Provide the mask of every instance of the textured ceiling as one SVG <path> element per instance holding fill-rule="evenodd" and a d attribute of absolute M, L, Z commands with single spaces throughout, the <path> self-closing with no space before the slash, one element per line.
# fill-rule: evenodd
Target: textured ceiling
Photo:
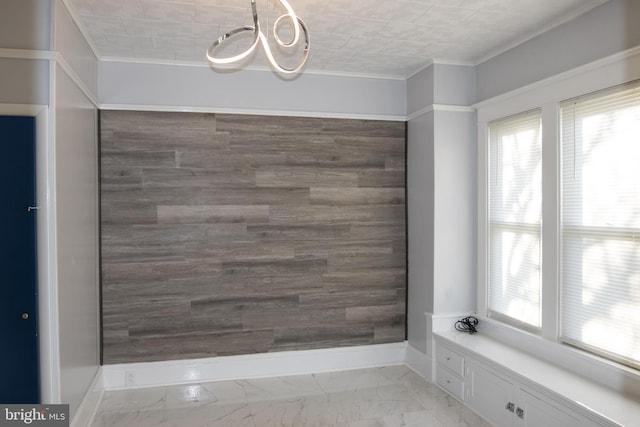
<path fill-rule="evenodd" d="M 446 61 L 475 64 L 605 2 L 605 0 L 288 0 L 292 7 L 308 26 L 311 40 L 311 54 L 305 70 L 334 73 L 378 75 L 404 78 L 433 61 Z M 252 24 L 250 0 L 70 0 L 70 4 L 101 58 L 129 58 L 144 61 L 174 61 L 207 64 L 204 54 L 212 41 L 224 33 L 240 26 Z M 285 11 L 277 0 L 257 0 L 257 8 L 262 28 L 271 28 L 274 20 Z M 258 51 L 242 65 L 254 68 L 265 66 L 264 52 Z M 241 44 L 248 41 L 247 37 L 224 47 L 223 52 L 227 56 L 242 50 Z M 284 53 L 282 62 L 293 65 L 297 56 Z M 286 39 L 286 28 L 281 35 Z"/>

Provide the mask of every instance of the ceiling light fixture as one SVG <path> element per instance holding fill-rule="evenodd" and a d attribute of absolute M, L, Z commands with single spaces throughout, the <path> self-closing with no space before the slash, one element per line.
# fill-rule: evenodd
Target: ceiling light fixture
<path fill-rule="evenodd" d="M 270 47 L 268 43 L 267 38 L 261 30 L 257 13 L 256 0 L 251 0 L 251 4 L 253 16 L 253 26 L 245 26 L 234 29 L 221 36 L 213 42 L 207 51 L 206 55 L 209 61 L 214 64 L 228 64 L 242 60 L 251 54 L 259 44 L 262 44 L 266 55 L 272 66 L 278 71 L 284 73 L 296 73 L 303 67 L 309 55 L 310 41 L 308 30 L 303 20 L 297 16 L 286 0 L 278 0 L 287 12 L 279 17 L 274 23 L 273 28 L 273 34 L 278 45 L 284 48 L 295 48 L 300 41 L 302 31 L 304 38 L 304 46 L 301 59 L 295 67 L 291 68 L 280 65 L 273 55 Z M 253 42 L 246 50 L 236 55 L 227 57 L 215 57 L 214 50 L 233 37 L 245 32 L 253 32 Z M 284 19 L 288 19 L 290 24 L 293 29 L 293 35 L 291 41 L 287 42 L 283 41 L 278 35 L 279 26 L 285 23 Z"/>

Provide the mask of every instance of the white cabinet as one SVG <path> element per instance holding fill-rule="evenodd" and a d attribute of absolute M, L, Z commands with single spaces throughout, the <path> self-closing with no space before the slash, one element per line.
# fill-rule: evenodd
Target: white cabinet
<path fill-rule="evenodd" d="M 551 398 L 553 393 L 544 394 L 535 390 L 536 384 L 530 384 L 515 373 L 496 364 L 491 363 L 461 349 L 436 340 L 435 354 L 436 364 L 435 378 L 438 385 L 463 402 L 489 422 L 499 427 L 513 426 L 518 427 L 597 427 L 601 425 L 581 414 L 564 400 Z"/>
<path fill-rule="evenodd" d="M 597 426 L 599 425 L 566 408 L 562 408 L 542 396 L 521 387 L 518 394 L 517 400 L 517 407 L 522 411 L 523 417 L 520 425 L 530 427 L 545 427 L 549 426 L 560 427 L 571 427 L 575 426 L 586 427 Z"/>
<path fill-rule="evenodd" d="M 512 424 L 516 408 L 514 394 L 515 384 L 504 377 L 469 360 L 465 374 L 465 380 L 467 387 L 464 400 L 466 404 L 484 418 L 497 426 L 507 426 Z"/>
<path fill-rule="evenodd" d="M 492 423 L 499 426 L 538 427 L 576 427 L 599 426 L 575 412 L 528 388 L 522 384 L 503 374 L 480 363 L 468 360 L 465 375 L 466 392 L 464 401 L 472 409 Z"/>
<path fill-rule="evenodd" d="M 464 357 L 458 353 L 445 346 L 438 346 L 436 352 L 436 361 L 438 368 L 436 371 L 436 383 L 452 395 L 460 400 L 463 400 L 465 383 L 464 380 Z"/>

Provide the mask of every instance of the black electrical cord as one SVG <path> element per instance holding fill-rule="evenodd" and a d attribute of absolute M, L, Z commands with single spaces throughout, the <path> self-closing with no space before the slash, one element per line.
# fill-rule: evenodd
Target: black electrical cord
<path fill-rule="evenodd" d="M 477 318 L 472 316 L 469 316 L 455 322 L 455 328 L 457 331 L 466 332 L 470 334 L 473 334 L 477 332 L 477 326 L 479 322 Z"/>

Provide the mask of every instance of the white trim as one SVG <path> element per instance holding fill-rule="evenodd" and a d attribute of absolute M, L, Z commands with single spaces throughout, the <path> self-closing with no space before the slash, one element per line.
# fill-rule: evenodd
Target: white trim
<path fill-rule="evenodd" d="M 106 62 L 118 62 L 140 64 L 159 65 L 180 66 L 202 68 L 213 68 L 207 63 L 203 53 L 203 62 L 181 60 L 138 58 L 106 56 L 98 56 L 98 60 Z M 317 70 L 302 70 L 301 72 L 305 74 L 312 75 L 343 77 L 362 78 L 389 80 L 406 80 L 405 75 L 397 75 L 377 74 L 350 72 L 340 72 Z M 213 69 L 227 72 L 256 71 L 274 73 L 273 69 L 267 66 L 247 66 L 240 68 L 235 68 L 232 66 L 218 66 Z"/>
<path fill-rule="evenodd" d="M 99 59 L 98 50 L 88 32 L 82 23 L 82 21 L 79 16 L 70 0 L 60 0 L 64 6 L 80 32 L 82 36 L 92 51 L 93 54 L 96 59 Z"/>
<path fill-rule="evenodd" d="M 108 365 L 102 367 L 104 389 L 110 390 L 202 382 L 307 374 L 403 364 L 406 358 L 406 342 L 386 344 L 314 350 L 292 351 L 186 360 Z"/>
<path fill-rule="evenodd" d="M 405 76 L 405 80 L 407 80 L 424 70 L 434 65 L 445 65 L 464 66 L 468 66 L 472 67 L 475 66 L 475 62 L 455 60 L 441 59 L 430 59 L 424 64 L 415 70 L 410 72 Z"/>
<path fill-rule="evenodd" d="M 439 65 L 444 65 L 465 66 L 475 66 L 475 63 L 472 61 L 455 60 L 449 59 L 438 59 L 436 58 L 431 60 L 432 64 Z"/>
<path fill-rule="evenodd" d="M 405 116 L 391 115 L 360 114 L 344 113 L 331 113 L 307 111 L 262 110 L 239 109 L 216 107 L 180 106 L 158 105 L 117 104 L 110 104 L 106 103 L 99 106 L 100 110 L 120 110 L 143 111 L 166 112 L 186 112 L 207 113 L 230 114 L 273 116 L 299 117 L 322 118 L 360 119 L 367 120 L 407 121 Z"/>
<path fill-rule="evenodd" d="M 94 377 L 75 414 L 72 418 L 70 425 L 72 427 L 80 427 L 91 426 L 93 422 L 101 401 L 104 394 L 104 389 L 102 368 L 99 368 Z"/>
<path fill-rule="evenodd" d="M 426 321 L 426 348 L 427 352 L 426 355 L 428 359 L 428 368 L 430 372 L 429 378 L 431 382 L 435 383 L 436 375 L 436 361 L 433 335 L 434 331 L 433 324 L 433 314 L 428 312 L 425 313 Z"/>
<path fill-rule="evenodd" d="M 54 211 L 51 195 L 53 188 L 51 177 L 51 172 L 54 159 L 54 154 L 51 146 L 52 136 L 50 132 L 51 110 L 45 105 L 23 104 L 0 104 L 0 115 L 15 115 L 35 117 L 36 127 L 36 162 L 37 216 L 38 299 L 40 372 L 41 398 L 42 402 L 55 403 L 60 401 L 60 371 L 58 352 L 58 343 L 56 290 L 55 265 L 55 256 L 56 250 L 52 235 L 55 228 Z"/>
<path fill-rule="evenodd" d="M 14 49 L 10 48 L 0 48 L 0 58 L 20 59 L 41 60 L 55 60 L 56 56 L 56 52 L 45 50 Z"/>
<path fill-rule="evenodd" d="M 406 353 L 405 364 L 412 370 L 427 380 L 427 381 L 432 382 L 433 375 L 432 374 L 432 359 L 429 355 L 422 352 L 411 345 L 407 343 Z"/>
<path fill-rule="evenodd" d="M 97 108 L 99 106 L 99 102 L 95 94 L 91 92 L 61 53 L 53 51 L 19 49 L 0 48 L 0 58 L 15 59 L 41 60 L 52 61 L 56 62 L 67 75 Z"/>
<path fill-rule="evenodd" d="M 70 64 L 66 60 L 63 55 L 57 52 L 55 58 L 56 62 L 65 73 L 72 81 L 82 92 L 94 105 L 98 109 L 100 105 L 98 98 L 93 94 L 74 70 Z"/>
<path fill-rule="evenodd" d="M 407 116 L 406 120 L 410 120 L 435 111 L 440 112 L 472 113 L 476 112 L 475 108 L 467 106 L 454 105 L 444 104 L 433 104 L 422 108 L 412 113 Z"/>
<path fill-rule="evenodd" d="M 49 304 L 52 310 L 49 319 L 49 329 L 53 337 L 50 342 L 50 349 L 51 363 L 54 368 L 52 382 L 52 403 L 61 403 L 62 395 L 59 333 L 58 271 L 57 232 L 57 212 L 56 201 L 57 195 L 56 190 L 57 186 L 56 169 L 56 96 L 57 91 L 56 80 L 56 62 L 52 60 L 49 64 L 49 118 L 46 169 L 47 193 L 46 197 L 48 210 L 47 221 L 48 225 L 47 236 L 48 255 L 49 259 L 48 274 L 50 286 Z"/>
<path fill-rule="evenodd" d="M 52 272 L 56 270 L 56 247 L 52 235 L 55 228 L 55 206 L 51 194 L 53 192 L 52 167 L 55 161 L 55 154 L 53 150 L 53 136 L 50 132 L 52 123 L 51 110 L 44 107 L 36 117 L 37 148 L 36 153 L 38 215 L 38 255 L 39 287 L 39 307 L 41 342 L 40 352 L 41 374 L 41 393 L 42 401 L 58 401 L 60 397 L 59 335 L 58 331 L 57 278 Z"/>
<path fill-rule="evenodd" d="M 489 162 L 488 135 L 488 123 L 484 121 L 478 123 L 477 132 L 478 143 L 477 146 L 477 248 L 476 255 L 477 257 L 476 274 L 477 303 L 476 308 L 477 312 L 483 315 L 487 313 L 488 301 L 488 292 L 487 288 L 489 271 L 488 266 L 488 207 L 489 203 L 488 198 L 488 166 Z"/>

